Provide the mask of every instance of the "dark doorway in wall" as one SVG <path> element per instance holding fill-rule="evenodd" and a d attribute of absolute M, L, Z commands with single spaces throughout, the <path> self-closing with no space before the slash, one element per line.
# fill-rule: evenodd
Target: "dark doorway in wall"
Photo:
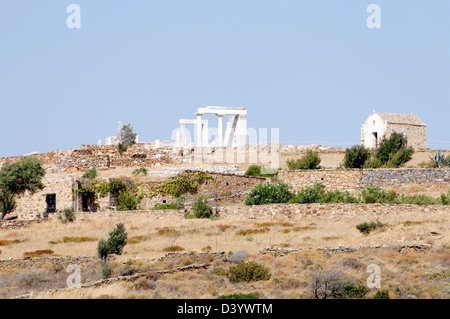
<path fill-rule="evenodd" d="M 82 210 L 85 212 L 90 210 L 89 205 L 90 201 L 90 197 L 86 195 L 83 194 L 82 197 Z"/>
<path fill-rule="evenodd" d="M 56 194 L 47 194 L 46 196 L 47 212 L 55 212 L 56 210 Z"/>
<path fill-rule="evenodd" d="M 377 132 L 373 132 L 373 136 L 374 142 L 373 144 L 375 148 L 378 148 L 378 134 Z"/>

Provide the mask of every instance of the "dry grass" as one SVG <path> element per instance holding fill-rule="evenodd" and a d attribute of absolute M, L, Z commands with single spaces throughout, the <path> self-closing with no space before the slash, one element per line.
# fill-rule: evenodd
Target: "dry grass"
<path fill-rule="evenodd" d="M 166 247 L 161 251 L 168 252 L 177 252 L 186 250 L 182 247 L 177 245 L 175 246 L 170 246 Z"/>
<path fill-rule="evenodd" d="M 0 246 L 6 246 L 16 244 L 17 244 L 27 241 L 25 240 L 20 240 L 16 239 L 14 240 L 0 240 Z"/>
<path fill-rule="evenodd" d="M 50 256 L 54 254 L 54 251 L 52 250 L 46 249 L 44 250 L 38 250 L 31 252 L 26 252 L 23 254 L 25 258 L 41 257 Z"/>
<path fill-rule="evenodd" d="M 308 216 L 285 219 L 262 218 L 258 219 L 224 218 L 214 220 L 168 218 L 163 220 L 151 219 L 144 214 L 129 216 L 125 215 L 86 220 L 77 220 L 73 223 L 63 224 L 56 220 L 49 221 L 14 230 L 1 230 L 0 235 L 2 250 L 1 259 L 22 258 L 25 253 L 43 256 L 39 251 L 52 251 L 52 256 L 96 256 L 97 238 L 105 238 L 118 222 L 123 222 L 129 235 L 128 242 L 122 256 L 118 256 L 115 273 L 128 260 L 133 261 L 129 269 L 123 269 L 124 274 L 131 269 L 142 271 L 163 270 L 194 263 L 189 257 L 168 262 L 148 263 L 146 259 L 161 257 L 178 246 L 187 251 L 218 251 L 233 252 L 244 250 L 271 270 L 272 280 L 262 283 L 258 282 L 244 285 L 231 284 L 222 276 L 211 273 L 214 266 L 226 269 L 228 265 L 221 260 L 211 261 L 211 269 L 162 276 L 155 280 L 150 279 L 135 283 L 118 283 L 96 288 L 86 288 L 58 293 L 42 293 L 41 298 L 128 298 L 132 296 L 138 298 L 213 298 L 226 293 L 257 293 L 264 298 L 308 298 L 311 272 L 317 270 L 322 271 L 334 267 L 340 269 L 359 283 L 367 277 L 366 266 L 374 263 L 382 266 L 383 289 L 389 289 L 395 298 L 402 298 L 413 292 L 417 297 L 430 298 L 450 298 L 446 292 L 450 281 L 444 271 L 450 266 L 450 258 L 444 249 L 425 252 L 410 250 L 373 251 L 338 255 L 328 258 L 315 249 L 327 246 L 366 246 L 379 244 L 398 245 L 433 242 L 434 247 L 449 246 L 448 238 L 450 222 L 446 213 L 428 214 L 402 214 L 372 216 L 389 225 L 385 231 L 364 236 L 356 229 L 356 225 L 367 220 L 367 216 L 322 216 L 318 218 Z M 24 282 L 36 282 L 40 285 L 51 285 L 38 274 L 22 281 L 13 279 L 17 270 L 7 273 L 0 269 L 0 285 L 5 296 L 12 296 L 26 291 Z M 267 246 L 312 248 L 291 253 L 281 258 L 258 254 Z M 91 269 L 91 280 L 97 279 L 98 269 Z M 63 278 L 68 275 L 61 271 L 60 285 L 64 284 Z"/>

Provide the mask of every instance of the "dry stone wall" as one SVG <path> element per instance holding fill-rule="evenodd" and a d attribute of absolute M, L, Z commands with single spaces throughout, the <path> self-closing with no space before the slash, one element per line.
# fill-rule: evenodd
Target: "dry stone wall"
<path fill-rule="evenodd" d="M 309 217 L 322 218 L 320 217 L 332 216 L 336 218 L 345 217 L 366 217 L 370 219 L 386 215 L 392 215 L 404 213 L 420 213 L 425 214 L 446 213 L 450 213 L 450 207 L 443 205 L 431 205 L 379 204 L 345 204 L 341 203 L 331 204 L 315 204 L 278 204 L 247 206 L 219 206 L 213 208 L 213 213 L 222 218 L 233 217 L 233 218 L 250 219 L 284 218 L 288 219 Z M 81 212 L 77 213 L 77 219 L 84 220 L 105 217 L 109 217 L 122 218 L 126 216 L 133 216 L 144 215 L 151 219 L 157 219 L 172 220 L 185 219 L 190 209 L 182 209 L 180 210 L 149 210 L 135 211 L 83 213 Z"/>
<path fill-rule="evenodd" d="M 277 180 L 285 182 L 293 186 L 295 192 L 305 187 L 310 186 L 317 182 L 321 182 L 328 188 L 333 189 L 346 190 L 353 193 L 359 193 L 359 191 L 369 186 L 392 187 L 403 187 L 411 185 L 417 185 L 426 187 L 433 186 L 450 186 L 450 169 L 446 168 L 438 169 L 407 168 L 403 169 L 333 169 L 311 170 L 281 171 L 278 175 Z"/>

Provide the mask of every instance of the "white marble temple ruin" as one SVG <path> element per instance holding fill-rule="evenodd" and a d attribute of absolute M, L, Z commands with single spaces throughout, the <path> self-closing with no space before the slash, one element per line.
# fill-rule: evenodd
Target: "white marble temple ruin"
<path fill-rule="evenodd" d="M 205 108 L 198 108 L 196 115 L 196 119 L 180 119 L 179 123 L 180 127 L 179 133 L 177 135 L 175 146 L 184 148 L 187 147 L 192 147 L 193 144 L 190 138 L 187 136 L 186 125 L 195 125 L 196 147 L 206 147 L 210 146 L 219 147 L 245 147 L 247 144 L 247 111 L 245 108 L 233 107 L 209 106 Z M 202 117 L 207 114 L 216 115 L 218 119 L 217 132 L 216 139 L 210 143 L 209 140 L 209 127 L 208 120 L 203 119 Z M 226 124 L 225 133 L 224 130 L 223 120 L 224 116 L 230 116 L 229 120 Z"/>

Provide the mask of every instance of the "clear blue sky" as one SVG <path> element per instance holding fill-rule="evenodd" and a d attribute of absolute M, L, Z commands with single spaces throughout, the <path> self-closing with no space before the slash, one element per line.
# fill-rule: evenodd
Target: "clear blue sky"
<path fill-rule="evenodd" d="M 142 141 L 169 140 L 180 118 L 193 118 L 197 108 L 212 105 L 247 107 L 248 111 L 248 126 L 256 128 L 279 128 L 281 144 L 319 144 L 333 146 L 349 146 L 360 143 L 360 126 L 372 111 L 416 114 L 428 125 L 428 147 L 450 149 L 450 2 L 446 0 L 421 1 L 407 0 L 307 0 L 145 0 L 139 1 L 73 0 L 5 1 L 0 2 L 0 156 L 20 155 L 36 151 L 43 152 L 73 148 L 115 135 L 118 121 L 132 124 Z M 376 2 L 381 8 L 381 29 L 368 29 L 366 6 Z M 66 7 L 73 2 L 81 7 L 81 29 L 68 29 Z"/>

